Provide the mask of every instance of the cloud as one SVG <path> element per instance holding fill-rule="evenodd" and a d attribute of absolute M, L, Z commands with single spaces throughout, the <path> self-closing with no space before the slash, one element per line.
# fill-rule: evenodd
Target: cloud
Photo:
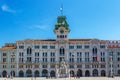
<path fill-rule="evenodd" d="M 16 13 L 16 10 L 13 9 L 8 6 L 8 5 L 5 4 L 1 6 L 2 11 L 12 13 Z"/>
<path fill-rule="evenodd" d="M 37 29 L 44 30 L 48 30 L 50 28 L 46 25 L 32 25 L 31 28 L 34 29 L 32 28 Z"/>

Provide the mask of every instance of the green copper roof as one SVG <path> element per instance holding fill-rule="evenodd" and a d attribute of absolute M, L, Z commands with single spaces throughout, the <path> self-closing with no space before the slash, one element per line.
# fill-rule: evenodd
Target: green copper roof
<path fill-rule="evenodd" d="M 57 23 L 55 25 L 55 30 L 56 30 L 60 27 L 65 27 L 65 29 L 69 30 L 69 25 L 66 20 L 66 17 L 64 16 L 58 16 L 57 21 Z"/>

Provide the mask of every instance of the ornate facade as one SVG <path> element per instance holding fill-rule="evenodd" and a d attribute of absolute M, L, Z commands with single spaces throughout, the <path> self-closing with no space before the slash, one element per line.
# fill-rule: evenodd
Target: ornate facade
<path fill-rule="evenodd" d="M 69 39 L 69 31 L 70 33 L 69 25 L 66 20 L 66 16 L 59 16 L 57 19 L 57 24 L 56 22 L 54 32 L 56 36 L 56 39 L 37 40 L 29 39 L 16 41 L 15 43 L 9 43 L 4 46 L 0 49 L 0 76 L 3 77 L 9 76 L 24 77 L 33 77 L 31 76 L 40 77 L 44 77 L 48 76 L 55 77 L 62 77 L 75 76 L 79 77 L 84 76 L 120 76 L 120 41 L 118 40 L 109 40 L 89 39 Z"/>

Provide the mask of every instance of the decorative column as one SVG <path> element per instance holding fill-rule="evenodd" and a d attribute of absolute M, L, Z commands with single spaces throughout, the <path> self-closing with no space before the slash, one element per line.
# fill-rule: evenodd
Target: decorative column
<path fill-rule="evenodd" d="M 112 67 L 113 63 L 113 58 L 112 60 L 113 56 L 113 52 L 111 52 L 110 57 L 110 66 L 111 64 L 110 76 L 113 77 L 113 65 Z"/>
<path fill-rule="evenodd" d="M 55 65 L 56 71 L 56 78 L 58 78 L 58 68 L 57 64 Z"/>

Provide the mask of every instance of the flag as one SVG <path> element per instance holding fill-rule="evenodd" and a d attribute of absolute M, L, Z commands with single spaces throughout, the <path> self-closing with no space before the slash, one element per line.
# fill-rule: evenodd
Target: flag
<path fill-rule="evenodd" d="M 98 56 L 97 54 L 96 59 L 98 62 Z"/>

